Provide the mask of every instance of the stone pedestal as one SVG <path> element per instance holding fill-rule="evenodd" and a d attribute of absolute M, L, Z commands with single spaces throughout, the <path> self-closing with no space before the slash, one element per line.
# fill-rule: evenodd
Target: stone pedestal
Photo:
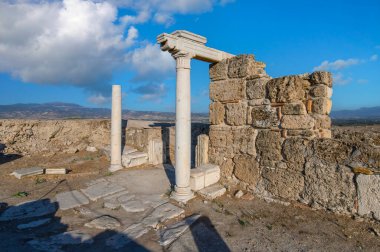
<path fill-rule="evenodd" d="M 122 116 L 121 95 L 121 85 L 112 85 L 112 104 L 111 127 L 111 164 L 108 170 L 112 172 L 122 169 L 121 160 L 121 156 L 122 148 L 121 150 L 122 134 L 122 119 L 121 121 Z"/>

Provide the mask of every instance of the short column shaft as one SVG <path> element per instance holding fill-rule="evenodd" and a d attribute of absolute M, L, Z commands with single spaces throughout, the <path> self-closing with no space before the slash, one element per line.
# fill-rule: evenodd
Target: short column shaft
<path fill-rule="evenodd" d="M 118 170 L 122 168 L 121 161 L 121 153 L 122 149 L 121 145 L 122 139 L 122 117 L 121 94 L 121 85 L 112 85 L 112 104 L 111 127 L 111 162 L 110 171 L 114 171 Z"/>

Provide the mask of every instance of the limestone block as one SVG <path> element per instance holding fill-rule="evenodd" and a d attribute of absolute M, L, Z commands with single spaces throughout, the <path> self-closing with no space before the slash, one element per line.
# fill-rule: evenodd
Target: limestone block
<path fill-rule="evenodd" d="M 240 78 L 255 74 L 257 73 L 257 66 L 253 63 L 255 62 L 254 55 L 250 54 L 251 55 L 240 55 L 232 58 L 228 60 L 229 64 L 228 69 L 228 77 L 231 78 Z"/>
<path fill-rule="evenodd" d="M 67 174 L 67 169 L 65 168 L 46 168 L 45 170 L 45 174 Z"/>
<path fill-rule="evenodd" d="M 256 150 L 255 143 L 258 132 L 258 130 L 248 126 L 249 127 L 245 127 L 234 129 L 232 130 L 233 138 L 233 142 L 232 146 L 233 148 L 233 152 L 236 154 L 249 154 L 253 156 L 256 156 Z"/>
<path fill-rule="evenodd" d="M 224 178 L 231 178 L 232 176 L 233 171 L 234 167 L 234 162 L 233 164 L 232 158 L 227 158 L 224 156 L 224 152 L 220 150 L 212 148 L 210 148 L 210 162 L 215 164 L 219 165 L 221 172 L 221 177 Z"/>
<path fill-rule="evenodd" d="M 41 200 L 28 201 L 17 204 L 4 210 L 0 216 L 0 221 L 12 221 L 20 219 L 24 219 L 44 216 L 46 215 L 50 215 L 54 214 L 57 210 L 57 205 L 55 202 L 51 202 L 50 199 L 39 199 Z"/>
<path fill-rule="evenodd" d="M 332 106 L 332 102 L 330 99 L 326 98 L 317 98 L 313 100 L 312 107 L 312 112 L 318 114 L 327 115 L 330 113 Z"/>
<path fill-rule="evenodd" d="M 292 103 L 288 103 L 286 104 L 282 107 L 281 111 L 283 115 L 305 115 L 307 114 L 305 104 L 301 102 L 296 102 Z"/>
<path fill-rule="evenodd" d="M 306 101 L 306 105 L 307 113 L 312 113 L 312 102 L 314 102 L 310 99 Z"/>
<path fill-rule="evenodd" d="M 260 168 L 259 164 L 254 157 L 253 157 L 249 155 L 238 155 L 233 158 L 233 162 L 235 163 L 234 175 L 239 179 L 243 181 L 252 185 L 256 185 L 259 179 L 260 175 Z"/>
<path fill-rule="evenodd" d="M 219 184 L 214 184 L 214 185 L 207 187 L 206 187 L 198 192 L 201 196 L 208 200 L 212 200 L 225 194 L 226 190 L 226 188 Z"/>
<path fill-rule="evenodd" d="M 230 103 L 226 104 L 226 124 L 235 126 L 244 125 L 246 124 L 247 104 L 245 103 L 240 102 L 238 103 Z"/>
<path fill-rule="evenodd" d="M 216 127 L 210 126 L 210 130 L 209 135 L 211 146 L 216 147 L 225 147 L 229 145 L 232 145 L 232 136 L 231 132 L 230 127 L 226 126 L 218 128 Z"/>
<path fill-rule="evenodd" d="M 332 94 L 332 88 L 329 87 L 325 85 L 321 84 L 317 85 L 316 85 L 310 90 L 310 94 L 314 97 L 320 97 L 331 98 Z"/>
<path fill-rule="evenodd" d="M 311 116 L 314 118 L 315 122 L 315 128 L 318 129 L 330 129 L 331 127 L 331 119 L 328 115 L 324 115 L 314 114 Z"/>
<path fill-rule="evenodd" d="M 208 135 L 204 134 L 202 134 L 197 137 L 197 144 L 195 150 L 195 167 L 197 167 L 203 164 L 207 164 L 208 162 L 208 153 L 209 139 Z"/>
<path fill-rule="evenodd" d="M 190 186 L 191 190 L 196 191 L 203 189 L 205 186 L 205 171 L 202 169 L 198 167 L 190 170 Z"/>
<path fill-rule="evenodd" d="M 269 80 L 267 84 L 267 90 L 269 99 L 273 102 L 281 103 L 284 102 L 293 102 L 297 101 L 304 100 L 305 94 L 304 86 L 307 81 L 303 79 L 298 76 L 284 76 L 286 77 L 277 78 Z"/>
<path fill-rule="evenodd" d="M 151 139 L 148 144 L 148 159 L 149 163 L 155 165 L 162 164 L 166 162 L 166 156 L 164 150 L 164 145 L 162 139 Z"/>
<path fill-rule="evenodd" d="M 37 167 L 32 167 L 28 168 L 24 168 L 18 169 L 11 173 L 12 176 L 13 174 L 16 178 L 20 179 L 26 176 L 30 176 L 43 174 L 44 170 L 43 168 Z"/>
<path fill-rule="evenodd" d="M 211 102 L 209 112 L 210 123 L 214 125 L 221 124 L 225 123 L 224 122 L 225 116 L 225 109 L 223 104 L 219 102 Z"/>
<path fill-rule="evenodd" d="M 281 150 L 282 146 L 281 133 L 276 131 L 264 130 L 260 130 L 258 133 L 256 140 L 256 151 L 260 158 L 260 162 L 269 161 L 279 161 L 282 159 Z"/>
<path fill-rule="evenodd" d="M 304 168 L 304 165 L 306 161 L 307 151 L 308 141 L 304 139 L 300 138 L 289 138 L 284 141 L 282 150 L 284 158 L 288 164 L 288 168 L 292 170 L 296 170 L 302 172 Z"/>
<path fill-rule="evenodd" d="M 313 208 L 323 208 L 331 210 L 335 212 L 350 213 L 354 211 L 355 205 L 356 193 L 354 181 L 354 175 L 348 167 L 339 165 L 331 164 L 326 165 L 315 158 L 311 158 L 305 165 L 305 188 L 302 194 L 303 200 L 309 203 Z"/>
<path fill-rule="evenodd" d="M 210 164 L 205 164 L 199 167 L 204 171 L 205 176 L 204 177 L 205 181 L 204 183 L 205 187 L 212 185 L 218 182 L 220 178 L 220 168 L 218 165 Z"/>
<path fill-rule="evenodd" d="M 266 96 L 266 83 L 268 82 L 269 78 L 257 78 L 255 79 L 250 79 L 246 81 L 246 85 L 247 95 L 248 99 L 264 99 Z"/>
<path fill-rule="evenodd" d="M 103 215 L 85 224 L 84 226 L 91 228 L 93 228 L 105 230 L 110 230 L 115 229 L 118 227 L 120 227 L 120 223 L 117 219 L 110 216 L 104 215 Z"/>
<path fill-rule="evenodd" d="M 312 129 L 314 126 L 314 120 L 311 116 L 307 115 L 284 115 L 281 120 L 281 128 L 288 129 Z"/>
<path fill-rule="evenodd" d="M 289 130 L 291 129 L 287 130 L 287 137 L 293 137 L 310 138 L 315 138 L 313 137 L 319 136 L 315 131 L 310 129 L 300 130 Z"/>
<path fill-rule="evenodd" d="M 326 164 L 341 164 L 346 162 L 350 156 L 350 154 L 352 151 L 352 147 L 348 144 L 344 142 L 334 139 L 317 139 L 313 140 L 313 148 L 315 157 L 319 158 L 320 160 Z"/>
<path fill-rule="evenodd" d="M 245 80 L 239 79 L 233 79 L 229 80 L 215 81 L 210 83 L 210 99 L 214 101 L 228 102 L 231 101 L 237 101 L 245 99 L 246 95 L 246 85 Z"/>
<path fill-rule="evenodd" d="M 332 138 L 332 135 L 331 130 L 327 129 L 319 129 L 318 133 L 318 137 L 321 138 Z"/>
<path fill-rule="evenodd" d="M 276 197 L 280 197 L 289 200 L 293 200 L 295 201 L 299 199 L 302 192 L 304 188 L 304 178 L 302 173 L 284 169 L 278 169 L 264 168 L 262 174 L 262 175 L 266 182 L 266 190 Z"/>
<path fill-rule="evenodd" d="M 365 175 L 361 174 L 357 176 L 356 180 L 358 187 L 358 214 L 364 216 L 373 216 L 375 219 L 380 220 L 380 175 Z"/>
<path fill-rule="evenodd" d="M 209 69 L 209 75 L 211 80 L 213 81 L 220 80 L 224 80 L 228 78 L 227 76 L 228 68 L 228 60 L 226 59 L 216 63 L 210 64 Z"/>
<path fill-rule="evenodd" d="M 80 192 L 76 190 L 73 191 L 65 192 L 60 193 L 56 195 L 56 199 L 61 210 L 65 210 L 80 206 L 89 203 L 89 201 L 85 196 L 85 195 Z"/>
<path fill-rule="evenodd" d="M 317 72 L 313 72 L 310 76 L 311 81 L 315 84 L 323 84 L 329 86 L 327 87 L 332 87 L 332 82 L 333 80 L 332 76 L 330 72 L 320 71 L 315 71 Z"/>
<path fill-rule="evenodd" d="M 125 188 L 121 186 L 114 183 L 108 182 L 101 182 L 90 186 L 85 189 L 81 189 L 82 192 L 88 197 L 92 200 L 95 201 L 100 198 L 105 197 L 112 194 L 125 190 Z"/>
<path fill-rule="evenodd" d="M 278 113 L 277 108 L 272 107 L 269 105 L 266 105 L 262 106 L 256 106 L 251 108 L 251 112 L 252 124 L 254 127 L 261 128 L 265 128 L 278 127 L 279 123 Z"/>

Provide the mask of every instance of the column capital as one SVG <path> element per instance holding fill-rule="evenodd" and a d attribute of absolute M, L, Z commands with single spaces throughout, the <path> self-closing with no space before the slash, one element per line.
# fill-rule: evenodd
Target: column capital
<path fill-rule="evenodd" d="M 177 70 L 179 68 L 190 69 L 190 63 L 193 56 L 193 55 L 187 52 L 181 51 L 177 51 L 179 52 L 172 53 L 173 58 L 176 60 L 176 66 Z"/>

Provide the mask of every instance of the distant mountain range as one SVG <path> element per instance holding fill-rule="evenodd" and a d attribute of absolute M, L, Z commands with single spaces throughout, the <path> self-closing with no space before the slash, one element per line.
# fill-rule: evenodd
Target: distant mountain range
<path fill-rule="evenodd" d="M 33 104 L 35 103 L 24 104 L 0 105 L 0 118 L 5 119 L 75 119 L 106 118 L 110 118 L 111 110 L 106 108 L 90 108 L 81 106 L 77 104 L 55 102 L 56 103 Z M 380 106 L 375 107 L 362 108 L 354 110 L 348 110 L 332 111 L 331 116 L 334 122 L 349 121 L 363 121 L 380 122 Z M 143 120 L 170 121 L 175 121 L 175 113 L 171 112 L 138 111 L 128 110 L 123 110 L 123 118 Z M 208 122 L 209 113 L 192 113 L 192 120 L 199 122 Z"/>
<path fill-rule="evenodd" d="M 3 119 L 89 119 L 110 118 L 111 114 L 111 110 L 107 108 L 90 108 L 81 106 L 77 104 L 57 102 L 52 103 L 36 104 L 35 103 L 25 104 L 0 105 L 0 118 Z M 143 120 L 166 121 L 175 121 L 175 113 L 171 112 L 140 111 L 127 110 L 123 110 L 123 118 Z M 192 117 L 193 121 L 201 122 L 206 121 L 208 122 L 208 113 L 192 113 Z"/>

